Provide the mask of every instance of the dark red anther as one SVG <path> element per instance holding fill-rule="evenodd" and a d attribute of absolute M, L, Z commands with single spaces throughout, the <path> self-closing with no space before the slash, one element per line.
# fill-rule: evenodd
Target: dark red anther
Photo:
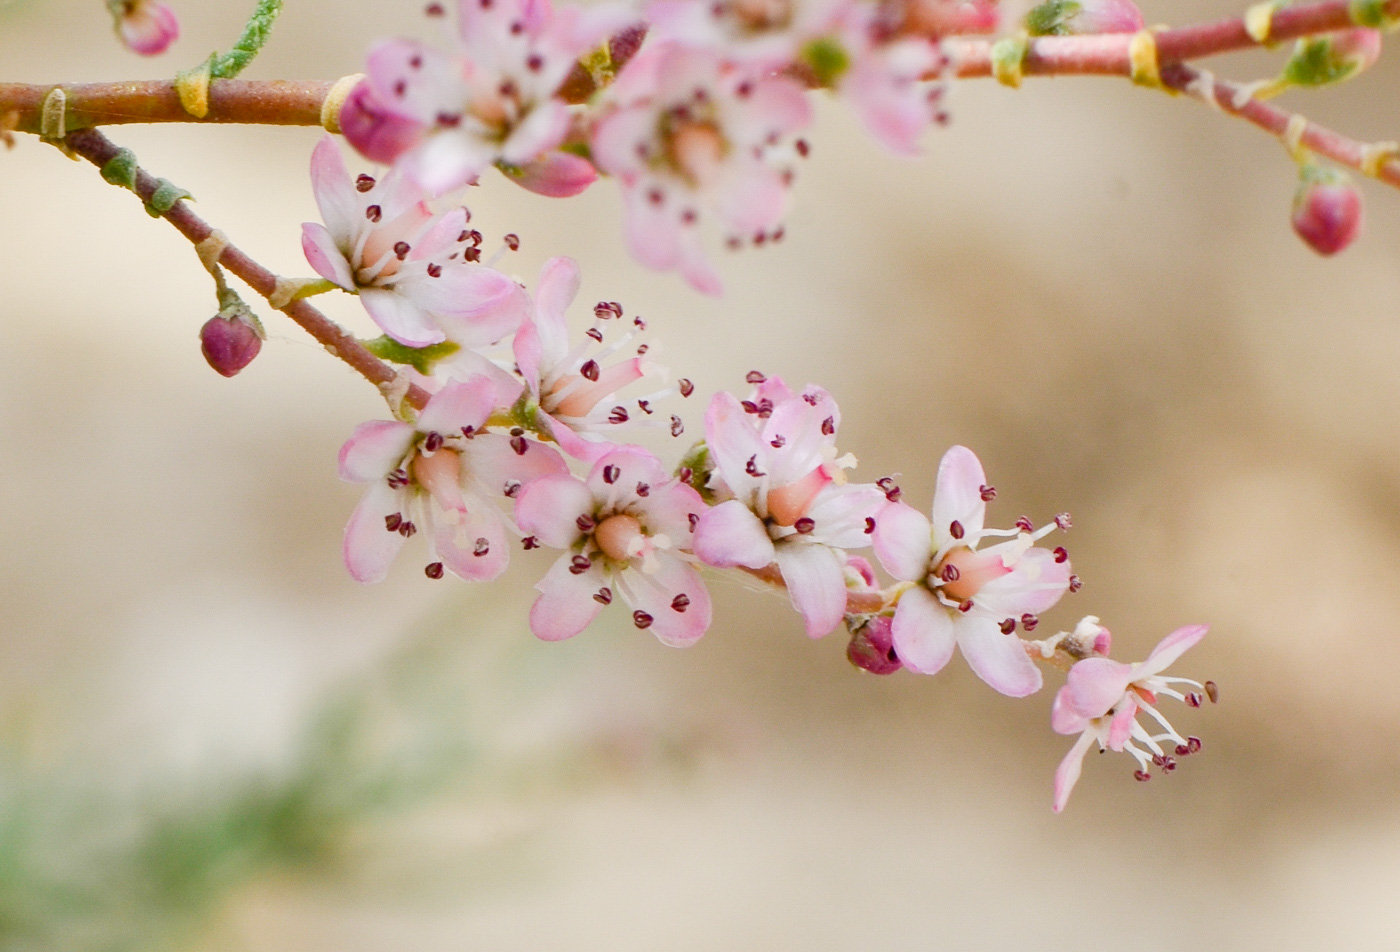
<path fill-rule="evenodd" d="M 670 432 L 673 437 L 679 437 L 684 431 L 684 422 L 678 415 L 671 415 Z"/>
<path fill-rule="evenodd" d="M 411 250 L 411 246 L 407 242 L 399 241 L 393 247 L 394 255 L 400 260 L 404 260 Z"/>
<path fill-rule="evenodd" d="M 757 407 L 758 409 L 757 415 L 762 419 L 768 419 L 773 412 L 774 406 L 770 399 L 765 398 L 758 401 Z"/>
<path fill-rule="evenodd" d="M 1187 737 L 1187 744 L 1189 749 L 1192 754 L 1197 753 L 1202 749 L 1203 743 L 1199 737 L 1193 735 Z"/>
<path fill-rule="evenodd" d="M 794 522 L 793 527 L 798 534 L 810 534 L 815 528 L 815 522 L 812 518 L 803 516 Z"/>
<path fill-rule="evenodd" d="M 401 488 L 409 484 L 409 477 L 407 471 L 401 468 L 399 468 L 388 474 L 386 481 L 391 488 Z"/>
<path fill-rule="evenodd" d="M 425 566 L 425 574 L 428 578 L 436 580 L 443 578 L 444 574 L 444 567 L 442 562 L 432 562 Z"/>
<path fill-rule="evenodd" d="M 1071 575 L 1068 584 L 1068 588 L 1071 593 L 1076 593 L 1083 587 L 1083 583 L 1079 576 L 1075 575 Z"/>
<path fill-rule="evenodd" d="M 542 68 L 544 64 L 544 58 L 537 54 L 531 54 L 526 61 L 527 68 L 532 72 L 539 72 Z M 523 23 L 521 27 L 523 31 Z"/>
<path fill-rule="evenodd" d="M 482 557 L 488 554 L 490 550 L 490 545 L 489 540 L 484 537 L 479 537 L 474 541 L 473 552 L 474 557 Z"/>
<path fill-rule="evenodd" d="M 638 408 L 648 415 L 654 414 L 653 411 L 648 400 L 644 399 L 638 399 L 637 402 Z"/>
<path fill-rule="evenodd" d="M 1058 528 L 1062 530 L 1069 530 L 1072 526 L 1071 514 L 1067 512 L 1063 512 L 1056 515 L 1054 520 Z"/>
<path fill-rule="evenodd" d="M 1015 525 L 1019 531 L 1029 533 L 1034 532 L 1035 526 L 1028 517 L 1022 516 L 1016 520 Z"/>
<path fill-rule="evenodd" d="M 1140 782 L 1145 782 L 1151 779 L 1151 774 L 1144 770 L 1139 769 L 1133 772 L 1134 779 Z"/>
<path fill-rule="evenodd" d="M 1163 758 L 1162 769 L 1164 773 L 1171 773 L 1177 768 L 1178 763 L 1173 757 L 1168 756 Z"/>
<path fill-rule="evenodd" d="M 417 528 L 413 522 L 404 520 L 398 528 L 398 532 L 407 539 L 416 533 Z"/>
<path fill-rule="evenodd" d="M 980 498 L 985 502 L 989 502 L 995 499 L 997 494 L 995 487 L 988 485 L 980 485 L 979 490 Z"/>
<path fill-rule="evenodd" d="M 504 495 L 509 498 L 515 498 L 522 487 L 522 482 L 515 480 L 507 480 L 502 489 Z"/>
<path fill-rule="evenodd" d="M 682 224 L 689 226 L 695 224 L 698 220 L 698 213 L 692 208 L 687 208 L 682 211 L 680 217 Z"/>
<path fill-rule="evenodd" d="M 1189 746 L 1185 744 L 1179 744 L 1175 746 L 1174 751 L 1176 755 L 1182 757 L 1189 756 L 1192 752 Z"/>
<path fill-rule="evenodd" d="M 382 217 L 382 207 L 376 204 L 367 207 L 365 213 L 366 218 L 373 223 L 378 223 Z"/>
<path fill-rule="evenodd" d="M 864 533 L 868 535 L 873 534 L 876 528 L 876 520 L 872 517 L 865 517 Z"/>
<path fill-rule="evenodd" d="M 387 531 L 394 532 L 398 530 L 403 521 L 402 515 L 398 513 L 394 513 L 385 517 L 385 522 Z"/>
<path fill-rule="evenodd" d="M 510 25 L 510 33 L 514 36 L 519 36 L 524 32 L 525 26 L 523 22 L 515 19 Z"/>
<path fill-rule="evenodd" d="M 752 95 L 754 87 L 752 83 L 748 81 L 743 81 L 735 88 L 735 95 L 741 99 L 746 99 Z"/>
<path fill-rule="evenodd" d="M 619 468 L 615 465 L 609 464 L 604 467 L 602 473 L 602 477 L 605 483 L 610 485 L 615 483 L 619 476 L 620 472 Z"/>
<path fill-rule="evenodd" d="M 836 429 L 834 417 L 829 416 L 823 420 L 821 427 L 821 433 L 826 436 L 834 435 Z"/>
<path fill-rule="evenodd" d="M 522 434 L 516 436 L 512 436 L 509 442 L 512 449 L 519 457 L 525 455 L 528 449 L 528 443 L 526 439 Z"/>
<path fill-rule="evenodd" d="M 576 518 L 576 525 L 580 532 L 587 533 L 592 531 L 596 526 L 595 520 L 590 516 L 586 514 L 582 514 Z"/>
<path fill-rule="evenodd" d="M 406 94 L 407 84 L 404 80 L 398 80 L 394 86 L 394 93 L 396 97 L 401 98 Z"/>
<path fill-rule="evenodd" d="M 429 263 L 426 270 L 428 275 L 433 278 L 437 278 L 441 276 L 443 270 L 441 265 L 434 263 Z"/>
<path fill-rule="evenodd" d="M 956 540 L 961 540 L 965 535 L 965 529 L 959 521 L 954 520 L 950 523 L 949 528 L 950 535 Z"/>
<path fill-rule="evenodd" d="M 696 513 L 692 512 L 688 514 L 688 519 L 690 530 L 693 533 L 698 525 L 700 516 Z"/>
<path fill-rule="evenodd" d="M 1020 620 L 1023 627 L 1028 633 L 1035 630 L 1039 623 L 1039 618 L 1035 615 L 1030 613 L 1026 613 L 1022 615 Z"/>
<path fill-rule="evenodd" d="M 1215 682 L 1211 681 L 1206 681 L 1204 687 L 1206 694 L 1212 704 L 1217 703 L 1219 696 L 1219 689 Z"/>
<path fill-rule="evenodd" d="M 941 579 L 946 582 L 952 582 L 960 579 L 960 572 L 956 566 L 952 564 L 947 564 L 942 569 L 940 575 Z"/>
<path fill-rule="evenodd" d="M 574 555 L 571 560 L 569 570 L 573 575 L 579 575 L 587 571 L 591 568 L 591 561 L 586 557 L 582 555 Z"/>
<path fill-rule="evenodd" d="M 540 547 L 539 539 L 532 535 L 531 536 L 527 536 L 522 539 L 522 545 L 524 550 L 529 551 Z"/>
<path fill-rule="evenodd" d="M 509 233 L 504 236 L 504 243 L 511 251 L 515 251 L 519 249 L 520 245 L 520 240 L 517 234 Z"/>
<path fill-rule="evenodd" d="M 815 407 L 820 402 L 820 398 L 817 393 L 809 391 L 805 391 L 802 395 L 802 399 L 811 406 Z"/>
<path fill-rule="evenodd" d="M 691 602 L 689 596 L 684 593 L 680 593 L 671 601 L 671 608 L 678 613 L 683 613 L 689 606 Z"/>
<path fill-rule="evenodd" d="M 376 183 L 375 179 L 367 174 L 360 174 L 355 181 L 357 191 L 364 193 L 372 190 Z"/>
<path fill-rule="evenodd" d="M 428 4 L 425 9 L 425 14 L 430 17 L 441 17 L 445 15 L 445 10 L 443 4 L 435 2 Z"/>
<path fill-rule="evenodd" d="M 443 111 L 435 115 L 435 120 L 438 126 L 445 128 L 457 128 L 461 123 L 463 118 L 462 114 Z"/>
<path fill-rule="evenodd" d="M 658 188 L 653 188 L 648 191 L 647 196 L 648 201 L 654 205 L 661 205 L 664 201 L 664 192 Z"/>
<path fill-rule="evenodd" d="M 974 606 L 972 599 L 967 599 L 958 604 L 958 610 L 964 614 L 970 611 Z"/>
<path fill-rule="evenodd" d="M 799 156 L 805 158 L 809 156 L 811 150 L 809 142 L 801 137 L 795 141 L 794 146 Z"/>
<path fill-rule="evenodd" d="M 472 247 L 465 249 L 462 253 L 462 257 L 464 261 L 474 263 L 480 262 L 481 253 L 478 248 Z"/>
<path fill-rule="evenodd" d="M 750 457 L 746 463 L 745 470 L 748 475 L 757 478 L 767 475 L 759 470 L 756 463 L 756 455 Z"/>
<path fill-rule="evenodd" d="M 610 588 L 605 586 L 599 589 L 593 596 L 594 600 L 605 606 L 611 603 L 613 596 Z"/>
<path fill-rule="evenodd" d="M 415 54 L 410 58 L 409 63 L 410 67 L 415 70 L 421 69 L 423 64 L 423 60 L 421 56 Z"/>
<path fill-rule="evenodd" d="M 1155 766 L 1162 767 L 1167 763 L 1167 759 L 1162 755 L 1158 754 L 1154 754 L 1151 759 L 1151 761 Z"/>
<path fill-rule="evenodd" d="M 649 495 L 651 487 L 646 482 L 639 482 L 636 487 L 637 496 L 645 498 Z"/>
<path fill-rule="evenodd" d="M 459 243 L 468 241 L 471 235 L 471 232 L 467 230 L 462 230 L 457 239 Z"/>
<path fill-rule="evenodd" d="M 595 382 L 599 379 L 600 373 L 600 367 L 596 361 L 590 359 L 581 366 L 580 373 L 583 377 L 591 382 Z"/>
<path fill-rule="evenodd" d="M 680 393 L 683 398 L 687 398 L 693 394 L 695 388 L 692 381 L 687 378 L 681 378 L 678 382 L 678 388 Z"/>
<path fill-rule="evenodd" d="M 484 236 L 478 229 L 471 229 L 468 235 L 469 240 L 473 246 L 479 247 L 484 242 Z"/>
<path fill-rule="evenodd" d="M 759 385 L 767 381 L 766 375 L 759 371 L 754 370 L 747 373 L 745 378 L 747 383 L 754 385 Z"/>
<path fill-rule="evenodd" d="M 1189 707 L 1198 708 L 1202 705 L 1203 697 L 1199 692 L 1190 692 L 1185 695 L 1184 701 Z"/>
<path fill-rule="evenodd" d="M 598 327 L 591 327 L 585 331 L 586 336 L 598 343 L 602 343 L 604 339 L 604 334 Z"/>
<path fill-rule="evenodd" d="M 758 404 L 753 401 L 746 400 L 740 402 L 741 408 L 748 414 L 758 414 Z"/>
<path fill-rule="evenodd" d="M 476 435 L 476 428 L 470 425 L 466 425 L 461 428 L 461 431 L 464 438 L 471 439 Z"/>
<path fill-rule="evenodd" d="M 1054 548 L 1053 553 L 1055 562 L 1061 564 L 1065 563 L 1069 558 L 1067 550 L 1063 546 Z"/>
<path fill-rule="evenodd" d="M 1017 623 L 1015 618 L 1006 618 L 1000 625 L 1000 630 L 1003 634 L 1008 635 L 1012 634 L 1016 629 Z"/>
<path fill-rule="evenodd" d="M 442 435 L 436 432 L 430 432 L 425 438 L 423 446 L 424 452 L 433 453 L 442 447 L 443 443 L 443 439 Z"/>
<path fill-rule="evenodd" d="M 776 243 L 781 241 L 785 235 L 785 227 L 780 225 L 771 234 L 771 240 Z"/>
<path fill-rule="evenodd" d="M 615 406 L 610 412 L 608 418 L 609 423 L 616 425 L 620 425 L 626 423 L 629 419 L 629 414 L 625 407 L 619 406 Z"/>
<path fill-rule="evenodd" d="M 636 627 L 640 629 L 647 629 L 652 625 L 654 620 L 653 616 L 646 612 L 641 610 L 637 610 L 633 612 L 633 620 Z"/>
<path fill-rule="evenodd" d="M 770 441 L 770 445 L 774 448 L 780 448 L 785 445 L 786 441 L 784 436 L 778 434 Z"/>
<path fill-rule="evenodd" d="M 649 345 L 645 344 L 641 344 L 636 348 L 636 353 L 640 356 L 644 356 L 649 350 Z"/>

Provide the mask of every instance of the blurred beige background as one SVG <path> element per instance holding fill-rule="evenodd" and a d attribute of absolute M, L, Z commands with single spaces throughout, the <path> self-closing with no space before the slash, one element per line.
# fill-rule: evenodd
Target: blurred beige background
<path fill-rule="evenodd" d="M 237 876 L 170 945 L 200 950 L 954 949 L 1395 949 L 1400 942 L 1400 694 L 1394 690 L 1400 610 L 1400 194 L 1367 184 L 1368 234 L 1338 260 L 1318 260 L 1287 228 L 1294 174 L 1276 142 L 1199 106 L 1102 79 L 959 85 L 951 128 L 929 135 L 918 162 L 884 155 L 839 104 L 824 102 L 784 244 L 723 258 L 727 297 L 708 301 L 625 257 L 616 189 L 604 181 L 577 201 L 550 202 L 490 177 L 468 199 L 490 244 L 514 230 L 524 241 L 510 268 L 531 280 L 544 258 L 567 252 L 584 266 L 583 303 L 610 297 L 648 318 L 665 360 L 707 395 L 755 368 L 829 386 L 845 409 L 843 440 L 867 479 L 900 471 L 909 502 L 926 507 L 939 455 L 954 441 L 974 447 L 1000 491 L 996 521 L 1074 513 L 1068 546 L 1086 586 L 1047 617 L 1047 628 L 1099 613 L 1125 660 L 1143 656 L 1171 628 L 1205 620 L 1212 633 L 1179 667 L 1223 686 L 1218 708 L 1168 713 L 1207 747 L 1172 776 L 1136 785 L 1126 756 L 1092 759 L 1065 815 L 1049 813 L 1051 773 L 1070 743 L 1047 724 L 1053 687 L 1023 703 L 991 694 L 956 660 L 942 676 L 874 678 L 849 667 L 840 634 L 812 644 L 779 598 L 718 581 L 715 628 L 695 649 L 671 651 L 611 618 L 569 644 L 538 644 L 524 626 L 531 586 L 548 561 L 517 558 L 507 581 L 485 589 L 428 581 L 410 558 L 382 586 L 356 587 L 340 566 L 340 532 L 359 491 L 335 479 L 335 450 L 356 423 L 385 413 L 376 393 L 275 313 L 262 357 L 234 381 L 207 370 L 195 334 L 215 303 L 190 247 L 126 195 L 32 138 L 0 157 L 0 249 L 8 275 L 0 301 L 0 578 L 0 766 L 92 818 L 104 844 L 139 835 L 150 804 L 212 802 L 248 780 L 294 773 L 307 721 L 337 693 L 433 700 L 428 719 L 472 748 L 461 774 L 408 806 L 350 823 L 320 860 Z M 316 216 L 305 172 L 314 129 L 115 129 L 149 168 L 194 192 L 199 212 L 275 271 L 303 274 L 298 225 Z M 0 79 L 61 82 L 166 75 L 231 42 L 250 3 L 179 2 L 185 35 L 164 60 L 144 63 L 117 46 L 98 0 L 0 0 Z M 293 0 L 250 77 L 334 77 L 355 71 L 376 35 L 423 30 L 417 2 Z M 1288 100 L 1311 117 L 1373 140 L 1400 136 L 1399 63 L 1390 49 L 1376 69 L 1342 89 Z M 36 948 L 4 904 L 26 909 L 33 868 L 0 865 L 0 949 Z M 58 815 L 37 864 L 61 863 L 85 827 Z M 1198 1 L 1146 7 L 1147 19 L 1185 22 L 1233 10 Z M 354 301 L 326 301 L 333 314 L 369 334 Z M 1264 58 L 1210 64 L 1248 77 Z M 102 924 L 70 947 L 101 948 Z M 698 433 L 700 400 L 684 409 Z"/>

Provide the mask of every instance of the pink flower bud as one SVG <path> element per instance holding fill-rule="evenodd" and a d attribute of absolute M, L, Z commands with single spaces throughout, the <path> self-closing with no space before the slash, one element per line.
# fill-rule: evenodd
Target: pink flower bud
<path fill-rule="evenodd" d="M 1292 225 L 1298 236 L 1316 252 L 1325 256 L 1336 254 L 1350 245 L 1361 232 L 1364 217 L 1362 201 L 1358 192 L 1345 177 L 1330 173 L 1321 175 L 1304 171 L 1304 179 L 1295 196 L 1292 215 Z"/>
<path fill-rule="evenodd" d="M 530 191 L 550 197 L 571 197 L 582 192 L 597 179 L 597 172 L 593 165 L 582 157 L 564 151 L 553 151 L 545 154 L 529 164 L 509 173 L 508 177 L 522 187 Z"/>
<path fill-rule="evenodd" d="M 232 377 L 246 367 L 259 353 L 262 341 L 260 332 L 247 318 L 237 313 L 227 316 L 222 312 L 207 321 L 200 330 L 201 348 L 206 360 L 213 369 L 225 377 Z"/>
<path fill-rule="evenodd" d="M 350 93 L 342 106 L 339 118 L 340 129 L 348 142 L 362 155 L 372 161 L 390 165 L 401 155 L 420 141 L 426 128 L 418 122 L 393 113 L 383 107 L 375 97 L 367 80 L 361 80 Z"/>
<path fill-rule="evenodd" d="M 1026 15 L 1026 28 L 1034 35 L 1079 35 L 1135 33 L 1144 28 L 1144 20 L 1140 11 L 1131 0 L 1047 0 Z"/>
<path fill-rule="evenodd" d="M 124 44 L 134 52 L 146 56 L 154 56 L 163 52 L 179 37 L 179 23 L 173 11 L 165 4 L 148 0 L 118 0 L 112 7 L 118 34 Z"/>
<path fill-rule="evenodd" d="M 1354 28 L 1330 34 L 1333 54 L 1340 60 L 1353 65 L 1355 72 L 1361 72 L 1375 64 L 1381 55 L 1382 47 L 1381 30 L 1368 28 Z"/>
<path fill-rule="evenodd" d="M 855 666 L 878 675 L 888 675 L 900 670 L 903 666 L 894 649 L 892 635 L 892 617 L 879 615 L 854 631 L 847 649 L 848 660 Z"/>

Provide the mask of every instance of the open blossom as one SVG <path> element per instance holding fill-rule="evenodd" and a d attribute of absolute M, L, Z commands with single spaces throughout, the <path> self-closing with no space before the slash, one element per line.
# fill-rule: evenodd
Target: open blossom
<path fill-rule="evenodd" d="M 941 460 L 930 518 L 902 502 L 892 502 L 879 513 L 874 534 L 875 553 L 886 570 L 899 580 L 914 584 L 901 594 L 893 621 L 894 646 L 900 659 L 911 671 L 932 674 L 942 669 L 958 646 L 975 673 L 996 690 L 1014 697 L 1026 696 L 1040 689 L 1043 678 L 1014 633 L 1019 623 L 1031 631 L 1038 623 L 1037 615 L 1054 605 L 1071 584 L 1070 566 L 1064 549 L 1048 550 L 1032 544 L 1068 520 L 1065 516 L 1035 532 L 1027 521 L 1010 530 L 984 529 L 986 502 L 996 496 L 975 453 L 963 446 L 953 446 Z M 1008 536 L 1010 540 L 979 550 L 982 539 Z"/>
<path fill-rule="evenodd" d="M 779 378 L 762 380 L 755 400 L 741 402 L 729 393 L 716 393 L 706 413 L 705 438 L 713 468 L 710 486 L 728 498 L 703 514 L 696 531 L 695 552 L 705 563 L 718 567 L 740 566 L 757 570 L 776 562 L 796 610 L 803 616 L 808 636 L 822 637 L 839 625 L 847 612 L 846 550 L 867 547 L 884 494 L 874 485 L 846 484 L 844 469 L 855 462 L 848 457 L 837 459 L 835 440 L 840 412 L 828 392 L 812 386 L 793 396 Z"/>
<path fill-rule="evenodd" d="M 308 261 L 320 276 L 347 290 L 358 293 L 369 315 L 385 333 L 407 346 L 425 346 L 449 339 L 465 347 L 483 346 L 512 333 L 524 317 L 525 293 L 508 277 L 492 269 L 466 261 L 474 234 L 467 229 L 468 212 L 461 207 L 436 216 L 424 202 L 418 188 L 392 172 L 379 181 L 365 174 L 352 181 L 334 139 L 326 135 L 314 150 L 311 165 L 313 191 L 325 224 L 304 223 L 302 245 Z"/>
<path fill-rule="evenodd" d="M 772 165 L 770 154 L 810 121 L 811 108 L 804 91 L 795 81 L 740 68 L 711 53 L 666 42 L 649 44 L 627 64 L 607 93 L 615 108 L 598 123 L 592 138 L 593 154 L 601 169 L 618 177 L 624 193 L 627 242 L 635 258 L 657 270 L 678 269 L 697 290 L 717 295 L 721 283 L 704 255 L 699 225 L 705 211 L 712 211 L 733 240 L 766 238 L 784 217 L 790 176 Z"/>
<path fill-rule="evenodd" d="M 697 571 L 684 555 L 704 504 L 696 490 L 666 474 L 658 459 L 638 447 L 622 446 L 600 457 L 584 481 L 565 474 L 546 476 L 526 484 L 516 498 L 516 517 L 521 530 L 531 534 L 526 540 L 566 550 L 536 587 L 540 593 L 530 611 L 530 629 L 543 640 L 561 640 L 577 634 L 619 595 L 631 610 L 635 627 L 652 631 L 664 644 L 686 646 L 701 638 L 711 622 L 711 600 Z"/>
<path fill-rule="evenodd" d="M 854 5 L 851 0 L 671 0 L 654 0 L 645 8 L 653 40 L 673 40 L 683 45 L 712 51 L 732 61 L 779 70 L 796 58 L 802 46 L 832 31 L 845 12 Z"/>
<path fill-rule="evenodd" d="M 1164 676 L 1162 672 L 1206 635 L 1207 625 L 1181 627 L 1162 640 L 1144 662 L 1127 664 L 1096 656 L 1074 664 L 1052 707 L 1052 728 L 1059 734 L 1081 734 L 1058 768 L 1055 776 L 1053 809 L 1058 813 L 1064 808 L 1081 772 L 1083 758 L 1093 743 L 1101 749 L 1129 752 L 1140 765 L 1134 777 L 1146 781 L 1154 764 L 1167 773 L 1176 767 L 1175 757 L 1186 756 L 1201 749 L 1200 739 L 1180 735 L 1156 708 L 1160 696 L 1169 696 L 1198 707 L 1201 702 L 1200 690 L 1206 690 L 1214 700 L 1213 687 L 1189 679 Z M 1139 712 L 1149 715 L 1162 732 L 1154 734 L 1137 720 Z M 1172 686 L 1180 684 L 1197 689 L 1185 695 Z"/>
<path fill-rule="evenodd" d="M 924 36 L 901 36 L 877 41 L 875 25 L 862 18 L 855 18 L 854 26 L 843 33 L 849 65 L 831 79 L 840 96 L 847 98 L 870 132 L 885 146 L 895 152 L 908 155 L 918 154 L 918 138 L 933 123 L 947 121 L 943 101 L 946 86 L 938 76 L 947 65 L 945 56 L 932 40 Z"/>
<path fill-rule="evenodd" d="M 134 52 L 146 56 L 154 56 L 163 52 L 179 37 L 179 23 L 173 11 L 166 4 L 149 0 L 109 0 L 109 7 L 113 13 L 116 30 L 123 43 Z"/>
<path fill-rule="evenodd" d="M 650 403 L 661 395 L 638 399 L 633 410 L 613 400 L 618 390 L 644 377 L 665 374 L 659 366 L 644 357 L 647 345 L 638 345 L 635 354 L 610 363 L 607 358 L 622 351 L 645 325 L 638 319 L 632 320 L 632 329 L 605 346 L 607 326 L 622 321 L 622 306 L 607 301 L 595 307 L 595 322 L 577 345 L 570 345 L 565 313 L 579 291 L 580 273 L 575 260 L 559 256 L 544 263 L 534 296 L 534 317 L 523 324 L 514 340 L 514 354 L 517 367 L 537 407 L 536 417 L 569 454 L 591 463 L 611 448 L 611 444 L 579 438 L 578 433 L 594 434 L 627 423 L 635 415 L 648 416 L 655 412 Z M 680 419 L 672 417 L 672 430 L 678 433 Z"/>
<path fill-rule="evenodd" d="M 366 72 L 372 101 L 359 104 L 373 112 L 419 124 L 419 139 L 397 158 L 397 165 L 423 187 L 437 195 L 472 181 L 494 163 L 526 168 L 562 144 L 572 119 L 568 104 L 554 96 L 579 57 L 636 19 L 620 6 L 603 5 L 587 8 L 570 5 L 555 10 L 548 0 L 459 0 L 458 48 L 447 53 L 410 40 L 388 40 L 370 50 Z"/>
<path fill-rule="evenodd" d="M 517 434 L 482 432 L 493 408 L 494 383 L 484 376 L 447 384 L 431 398 L 414 425 L 393 421 L 372 421 L 361 424 L 340 451 L 340 475 L 345 480 L 370 484 L 344 531 L 344 557 L 349 572 L 359 582 L 381 581 L 406 540 L 423 530 L 432 553 L 426 570 L 429 577 L 441 578 L 444 568 L 465 579 L 479 581 L 495 578 L 506 568 L 509 556 L 506 518 L 496 505 L 519 492 L 522 484 L 542 476 L 568 472 L 563 458 L 553 449 Z"/>

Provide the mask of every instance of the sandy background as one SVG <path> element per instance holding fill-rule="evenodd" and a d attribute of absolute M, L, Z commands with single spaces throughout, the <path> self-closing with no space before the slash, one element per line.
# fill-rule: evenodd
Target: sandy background
<path fill-rule="evenodd" d="M 829 386 L 846 411 L 842 439 L 868 478 L 899 471 L 909 501 L 926 506 L 939 456 L 954 441 L 975 447 L 1000 491 L 994 521 L 1074 513 L 1068 545 L 1086 586 L 1047 617 L 1047 628 L 1099 613 L 1130 660 L 1182 623 L 1214 626 L 1181 669 L 1222 684 L 1220 707 L 1169 713 L 1207 747 L 1173 776 L 1135 785 L 1128 757 L 1093 759 L 1065 816 L 1049 813 L 1051 773 L 1070 742 L 1048 729 L 1049 690 L 1023 703 L 993 695 L 956 660 L 939 678 L 866 676 L 847 665 L 840 634 L 812 644 L 779 598 L 717 582 L 716 626 L 697 648 L 674 652 L 612 619 L 568 644 L 537 644 L 524 626 L 530 586 L 548 562 L 523 558 L 492 588 L 430 582 L 407 560 L 379 587 L 357 587 L 340 566 L 339 534 L 359 491 L 335 479 L 335 450 L 357 422 L 384 414 L 375 392 L 276 314 L 262 357 L 234 381 L 206 369 L 195 337 L 214 300 L 190 247 L 131 198 L 32 138 L 0 157 L 0 459 L 0 774 L 10 798 L 0 854 L 0 948 L 104 948 L 107 935 L 195 950 L 718 949 L 1179 949 L 1395 949 L 1400 918 L 1400 694 L 1394 690 L 1400 610 L 1400 195 L 1367 184 L 1368 234 L 1338 260 L 1318 260 L 1287 228 L 1294 173 L 1274 141 L 1199 106 L 1101 79 L 960 85 L 952 122 L 915 162 L 884 155 L 839 105 L 823 102 L 784 244 L 722 258 L 728 296 L 713 302 L 625 257 L 616 189 L 604 182 L 576 201 L 552 203 L 489 177 L 469 200 L 490 245 L 508 230 L 524 239 L 510 269 L 531 280 L 545 257 L 566 252 L 582 261 L 585 301 L 616 298 L 648 319 L 668 363 L 708 395 L 755 368 Z M 136 873 L 100 881 L 96 917 L 34 899 L 36 881 L 81 876 L 93 852 L 128 850 L 156 816 L 212 810 L 247 784 L 280 784 L 305 767 L 307 724 L 343 697 L 369 720 L 368 737 L 445 776 L 331 831 L 309 855 L 219 877 L 180 929 L 167 929 Z M 112 136 L 199 198 L 198 211 L 279 273 L 303 274 L 298 224 L 317 217 L 305 174 L 315 130 L 130 127 Z M 165 61 L 141 62 L 117 46 L 96 0 L 0 1 L 0 78 L 58 82 L 154 76 L 191 64 L 236 35 L 245 4 L 178 3 L 186 34 Z M 417 3 L 296 0 L 249 77 L 333 77 L 356 71 L 373 37 L 422 29 Z M 1378 68 L 1340 90 L 1288 99 L 1310 116 L 1374 140 L 1400 135 L 1399 64 L 1389 51 Z M 1185 22 L 1227 10 L 1198 2 L 1146 7 L 1147 18 Z M 327 307 L 364 334 L 372 328 L 348 298 Z M 171 896 L 194 875 L 168 863 Z M 34 939 L 45 928 L 67 929 L 64 945 Z"/>

